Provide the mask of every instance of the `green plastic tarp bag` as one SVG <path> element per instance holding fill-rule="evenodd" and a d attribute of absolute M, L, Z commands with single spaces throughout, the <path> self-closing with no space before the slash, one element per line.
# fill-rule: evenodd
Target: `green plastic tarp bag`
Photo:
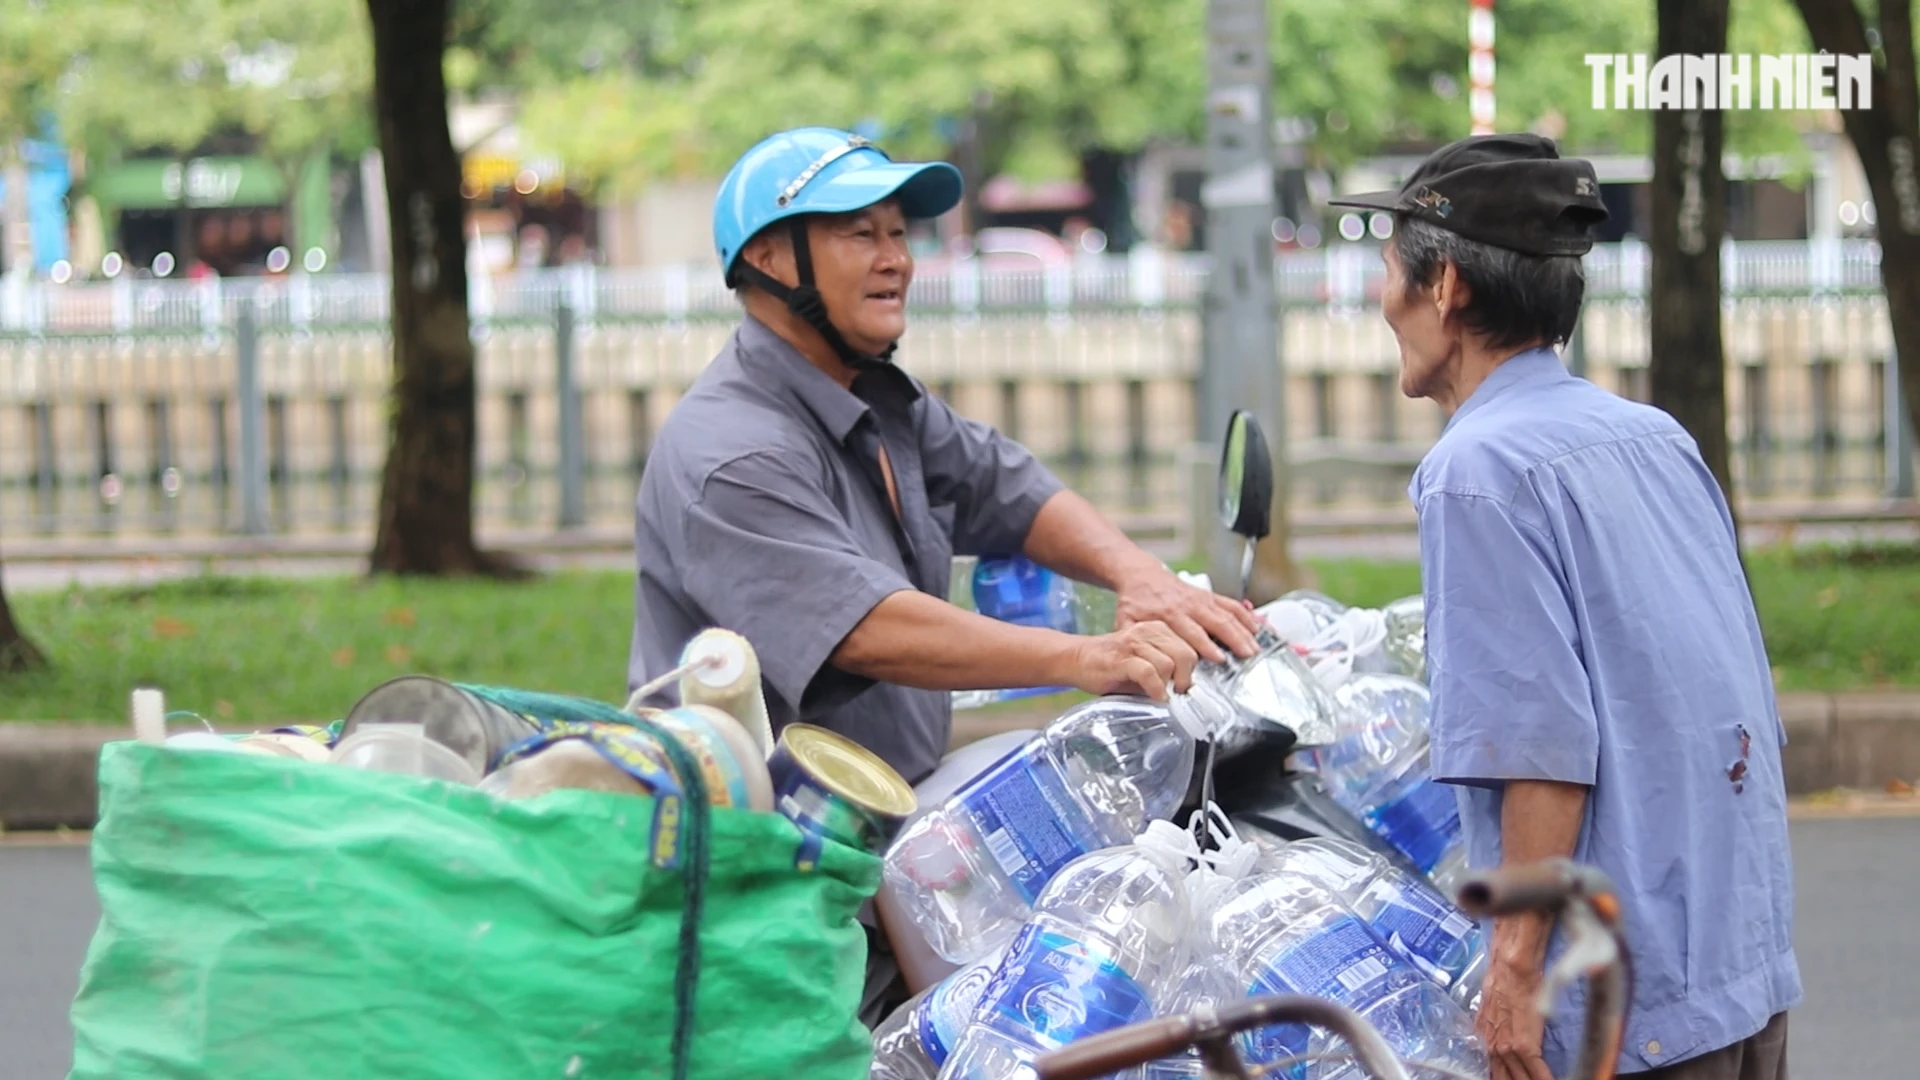
<path fill-rule="evenodd" d="M 676 1008 L 689 860 L 662 867 L 652 799 L 564 789 L 525 802 L 501 802 L 471 787 L 264 755 L 164 749 L 127 741 L 106 746 L 100 764 L 100 815 L 91 846 L 102 913 L 71 1014 L 77 1043 L 71 1080 L 509 1080 L 673 1077 L 680 1059 L 687 1077 L 865 1080 L 872 1040 L 857 1018 L 867 951 L 857 912 L 879 886 L 880 861 L 869 853 L 829 842 L 812 871 L 794 868 L 802 833 L 781 815 L 715 807 L 707 820 L 708 862 L 698 939 L 690 1012 Z"/>

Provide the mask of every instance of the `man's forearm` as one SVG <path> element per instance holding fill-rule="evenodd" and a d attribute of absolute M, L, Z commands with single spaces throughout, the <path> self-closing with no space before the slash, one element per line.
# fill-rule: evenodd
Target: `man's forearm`
<path fill-rule="evenodd" d="M 1162 565 L 1130 539 L 1087 500 L 1071 490 L 1061 490 L 1044 503 L 1029 531 L 1024 553 L 1036 563 L 1072 579 L 1116 591 L 1129 578 L 1138 573 L 1159 569 Z"/>
<path fill-rule="evenodd" d="M 830 655 L 830 662 L 843 671 L 888 683 L 928 690 L 956 690 L 1073 685 L 1073 657 L 1081 639 L 1056 631 L 1012 624 L 985 617 L 917 591 L 903 590 L 884 598 Z"/>
<path fill-rule="evenodd" d="M 1588 790 L 1584 785 L 1542 781 L 1511 781 L 1506 784 L 1501 813 L 1502 861 L 1508 866 L 1574 855 L 1585 813 Z M 1543 963 L 1553 924 L 1548 916 L 1530 914 L 1496 918 L 1493 942 L 1494 961 L 1534 971 Z"/>

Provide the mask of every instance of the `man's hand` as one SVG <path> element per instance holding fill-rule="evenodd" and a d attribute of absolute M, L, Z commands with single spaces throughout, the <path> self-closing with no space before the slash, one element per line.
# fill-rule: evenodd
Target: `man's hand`
<path fill-rule="evenodd" d="M 1254 635 L 1259 623 L 1251 610 L 1237 601 L 1188 584 L 1157 562 L 1118 582 L 1115 627 L 1117 631 L 1151 621 L 1165 624 L 1202 659 L 1219 664 L 1228 658 L 1219 646 L 1223 643 L 1237 656 L 1245 658 L 1258 652 Z"/>
<path fill-rule="evenodd" d="M 1476 1028 L 1487 1049 L 1490 1066 L 1490 1080 L 1554 1080 L 1543 1058 L 1544 1021 L 1535 1004 L 1543 978 L 1541 969 L 1497 960 L 1490 965 L 1484 981 Z"/>
<path fill-rule="evenodd" d="M 1162 621 L 1139 622 L 1114 633 L 1080 639 L 1072 658 L 1074 669 L 1072 683 L 1080 690 L 1097 695 L 1114 694 L 1141 696 L 1165 702 L 1170 692 L 1184 693 L 1191 685 L 1192 670 L 1199 659 L 1196 651 Z"/>

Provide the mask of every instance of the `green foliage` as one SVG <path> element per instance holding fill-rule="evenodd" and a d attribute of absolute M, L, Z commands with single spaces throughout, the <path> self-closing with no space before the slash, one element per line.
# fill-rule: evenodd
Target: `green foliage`
<path fill-rule="evenodd" d="M 54 29 L 54 16 L 40 0 L 0 0 L 0 143 L 10 143 L 21 136 L 34 133 L 39 113 L 49 107 L 63 58 Z"/>
<path fill-rule="evenodd" d="M 716 174 L 765 133 L 798 124 L 879 125 L 891 152 L 912 157 L 951 157 L 961 125 L 978 113 L 985 167 L 1034 179 L 1075 175 L 1079 153 L 1094 148 L 1131 152 L 1156 140 L 1197 141 L 1205 131 L 1207 0 L 812 0 L 458 0 L 444 69 L 456 94 L 514 93 L 528 150 L 561 157 L 570 175 L 613 194 L 663 177 Z M 370 48 L 361 0 L 122 0 L 111 5 L 0 0 L 0 133 L 37 103 L 55 105 L 64 123 L 98 153 L 137 148 L 184 149 L 223 132 L 257 134 L 282 161 L 329 139 L 369 145 Z M 1467 5 L 1381 0 L 1270 0 L 1275 115 L 1310 122 L 1309 157 L 1332 169 L 1381 151 L 1415 150 L 1468 133 Z M 1592 108 L 1587 53 L 1653 53 L 1655 36 L 1652 0 L 1502 0 L 1495 12 L 1499 127 L 1543 131 L 1579 152 L 1644 152 L 1651 139 L 1647 113 Z M 1808 35 L 1790 0 L 1733 0 L 1730 52 L 1805 52 Z M 1804 159 L 1794 132 L 1807 116 L 1752 110 L 1727 116 L 1729 151 Z M 286 72 L 268 85 L 231 77 L 239 69 Z"/>
<path fill-rule="evenodd" d="M 949 157 L 960 123 L 980 109 L 987 167 L 1037 179 L 1073 175 L 1078 152 L 1096 147 L 1130 152 L 1158 139 L 1196 141 L 1205 133 L 1206 0 L 975 0 L 821 0 L 799 7 L 779 0 L 658 1 L 618 7 L 596 0 L 542 6 L 534 23 L 525 22 L 526 0 L 469 0 L 466 41 L 525 92 L 524 135 L 568 160 L 571 169 L 625 188 L 659 175 L 718 172 L 765 133 L 801 124 L 881 125 L 891 151 L 917 157 Z M 1368 0 L 1328 5 L 1305 0 L 1273 0 L 1270 13 L 1275 114 L 1310 122 L 1309 156 L 1333 168 L 1384 150 L 1430 146 L 1468 133 L 1467 6 Z M 1653 53 L 1653 5 L 1647 0 L 1612 0 L 1570 7 L 1559 0 L 1503 0 L 1497 10 L 1497 96 L 1500 128 L 1540 130 L 1581 151 L 1643 152 L 1651 142 L 1647 113 L 1591 108 L 1590 52 Z M 1789 0 L 1735 0 L 1730 51 L 1803 51 L 1806 37 Z M 1729 146 L 1735 153 L 1799 153 L 1793 114 L 1753 111 L 1729 116 Z"/>
<path fill-rule="evenodd" d="M 350 154 L 370 144 L 371 43 L 361 0 L 307 0 L 293 5 L 273 0 L 124 0 L 111 4 L 60 4 L 58 18 L 45 17 L 32 33 L 59 50 L 64 62 L 52 103 L 68 136 L 100 158 L 147 150 L 189 154 L 213 138 L 243 135 L 258 139 L 262 154 L 290 169 L 316 148 L 331 144 Z M 0 4 L 53 7 L 33 0 L 0 0 Z"/>

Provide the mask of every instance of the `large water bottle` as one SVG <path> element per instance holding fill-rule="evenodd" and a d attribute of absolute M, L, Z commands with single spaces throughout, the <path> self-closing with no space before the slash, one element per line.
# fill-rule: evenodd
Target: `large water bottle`
<path fill-rule="evenodd" d="M 976 612 L 1001 621 L 1073 633 L 1081 632 L 1080 605 L 1073 581 L 1046 569 L 1021 554 L 1006 556 L 984 556 L 978 559 L 972 577 L 971 589 Z M 993 703 L 1069 691 L 1071 686 L 1038 687 L 959 691 L 953 697 L 955 709 L 977 708 Z"/>
<path fill-rule="evenodd" d="M 1242 880 L 1206 921 L 1210 943 L 1247 995 L 1300 994 L 1330 999 L 1351 1008 L 1373 1025 L 1398 1055 L 1410 1062 L 1431 1062 L 1480 1076 L 1489 1070 L 1469 1015 L 1440 987 L 1379 940 L 1365 922 L 1331 890 L 1298 873 L 1264 873 Z M 1278 1025 L 1242 1035 L 1243 1050 L 1251 1063 L 1269 1066 L 1295 1055 L 1344 1053 L 1349 1049 L 1331 1032 L 1302 1025 Z M 1296 1064 L 1276 1074 L 1295 1080 L 1355 1080 L 1363 1074 L 1349 1060 Z"/>
<path fill-rule="evenodd" d="M 1376 833 L 1448 891 L 1464 864 L 1465 847 L 1458 810 L 1458 798 L 1452 787 L 1432 780 L 1428 738 L 1431 697 L 1426 685 L 1405 676 L 1365 673 L 1353 675 L 1334 692 L 1340 737 L 1316 753 L 1317 766 L 1333 798 L 1360 817 Z"/>
<path fill-rule="evenodd" d="M 909 1000 L 878 1026 L 873 1033 L 874 1052 L 868 1080 L 934 1080 L 972 1018 L 981 997 L 1004 959 L 1004 949 L 961 969 Z"/>
<path fill-rule="evenodd" d="M 941 1080 L 1033 1080 L 1032 1060 L 1080 1038 L 1145 1020 L 1155 1015 L 1174 978 L 1188 963 L 1189 912 L 1184 885 L 1186 868 L 1180 860 L 1142 846 L 1129 845 L 1081 856 L 1063 869 L 1039 896 L 1032 918 L 1019 932 L 940 1076 Z M 1138 1068 L 1122 1075 L 1140 1076 Z"/>
<path fill-rule="evenodd" d="M 1058 630 L 1067 633 L 1079 633 L 1078 601 L 1073 582 L 1037 564 L 1023 555 L 981 557 L 977 562 L 972 579 L 972 592 L 976 610 L 981 614 L 1003 621 Z"/>
<path fill-rule="evenodd" d="M 1369 925 L 1376 937 L 1450 991 L 1455 1000 L 1472 1012 L 1488 961 L 1485 930 L 1424 881 L 1406 873 L 1381 856 L 1341 839 L 1316 837 L 1296 841 L 1263 859 L 1262 868 L 1277 873 L 1296 873 L 1332 891 Z"/>
<path fill-rule="evenodd" d="M 885 882 L 934 950 L 952 963 L 969 963 L 1010 939 L 1026 920 L 1042 890 L 1059 870 L 1080 855 L 1129 842 L 1151 820 L 1162 819 L 1177 810 L 1190 782 L 1196 739 L 1165 706 L 1141 698 L 1109 697 L 1084 702 L 1068 710 L 1040 734 L 955 791 L 944 803 L 906 827 L 885 855 Z"/>

